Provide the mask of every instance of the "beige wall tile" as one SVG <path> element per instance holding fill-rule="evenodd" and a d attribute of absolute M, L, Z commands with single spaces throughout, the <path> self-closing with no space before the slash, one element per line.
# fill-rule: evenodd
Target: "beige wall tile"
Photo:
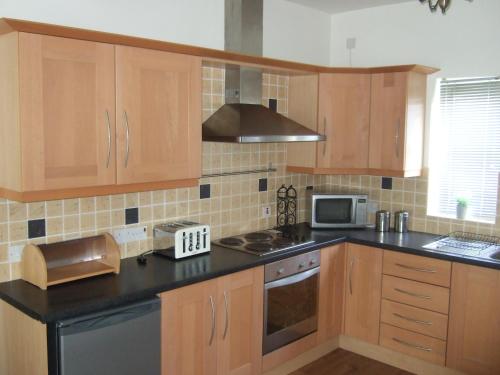
<path fill-rule="evenodd" d="M 0 244 L 0 263 L 7 262 L 8 260 L 8 245 L 6 244 Z"/>
<path fill-rule="evenodd" d="M 47 217 L 60 216 L 64 215 L 63 214 L 63 203 L 60 199 L 55 201 L 50 201 L 46 202 L 46 213 Z"/>
<path fill-rule="evenodd" d="M 0 225 L 0 243 L 3 243 L 8 241 L 8 225 L 7 223 L 3 223 L 1 224 Z"/>
<path fill-rule="evenodd" d="M 63 209 L 64 215 L 74 215 L 79 213 L 79 199 L 67 199 L 63 201 Z"/>
<path fill-rule="evenodd" d="M 63 233 L 63 218 L 61 217 L 55 217 L 53 218 L 48 218 L 46 219 L 46 223 L 47 235 L 51 236 L 54 235 L 59 235 Z"/>
<path fill-rule="evenodd" d="M 96 209 L 96 199 L 95 197 L 92 197 L 88 198 L 84 198 L 80 199 L 80 212 L 85 213 L 90 213 L 95 211 Z"/>
<path fill-rule="evenodd" d="M 28 218 L 31 219 L 38 219 L 46 217 L 45 212 L 45 202 L 34 202 L 28 204 Z"/>
<path fill-rule="evenodd" d="M 10 264 L 8 263 L 0 263 L 0 282 L 3 282 L 11 280 L 10 275 Z"/>
<path fill-rule="evenodd" d="M 0 204 L 0 223 L 2 223 L 7 222 L 8 216 L 8 209 L 7 204 L 2 204 L 4 203 Z"/>
<path fill-rule="evenodd" d="M 25 203 L 11 202 L 8 204 L 8 208 L 9 220 L 12 221 L 17 221 L 26 220 L 27 218 L 27 206 Z"/>
<path fill-rule="evenodd" d="M 19 241 L 26 240 L 27 238 L 27 222 L 15 222 L 9 224 L 10 236 L 9 241 L 13 242 L 14 241 Z"/>
<path fill-rule="evenodd" d="M 64 216 L 63 222 L 64 224 L 64 234 L 69 234 L 74 233 L 79 231 L 79 216 L 77 215 L 71 215 L 67 216 Z"/>

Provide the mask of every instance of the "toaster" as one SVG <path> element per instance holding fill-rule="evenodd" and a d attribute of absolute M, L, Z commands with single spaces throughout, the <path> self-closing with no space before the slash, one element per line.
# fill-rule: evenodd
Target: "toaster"
<path fill-rule="evenodd" d="M 210 252 L 210 230 L 209 226 L 189 221 L 174 221 L 171 222 L 155 225 L 153 229 L 153 246 L 156 253 L 158 252 L 171 258 L 178 259 L 200 254 Z"/>

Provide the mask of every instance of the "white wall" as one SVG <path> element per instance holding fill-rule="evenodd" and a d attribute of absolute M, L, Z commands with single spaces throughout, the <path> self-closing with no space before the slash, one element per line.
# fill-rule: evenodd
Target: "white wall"
<path fill-rule="evenodd" d="M 330 45 L 330 30 L 331 16 L 326 13 L 283 0 L 264 0 L 264 37 L 263 52 L 265 56 L 286 60 L 290 60 L 321 65 L 329 65 Z"/>
<path fill-rule="evenodd" d="M 352 56 L 353 66 L 369 66 L 417 63 L 438 67 L 442 70 L 438 75 L 452 77 L 457 76 L 500 75 L 500 0 L 478 0 L 471 2 L 460 0 L 453 1 L 448 13 L 443 16 L 440 12 L 431 14 L 426 5 L 422 5 L 415 1 L 411 2 L 332 15 L 331 64 L 337 66 L 348 65 L 348 54 L 346 48 L 346 38 L 355 37 L 358 41 Z"/>
<path fill-rule="evenodd" d="M 16 18 L 143 37 L 220 49 L 224 49 L 224 0 L 47 0 L 0 0 L 0 17 Z M 329 61 L 330 29 L 330 15 L 282 0 L 264 0 L 264 55 L 276 58 L 328 65 Z"/>
<path fill-rule="evenodd" d="M 16 18 L 124 34 L 220 49 L 224 49 L 224 0 L 101 0 L 0 0 L 0 17 Z"/>

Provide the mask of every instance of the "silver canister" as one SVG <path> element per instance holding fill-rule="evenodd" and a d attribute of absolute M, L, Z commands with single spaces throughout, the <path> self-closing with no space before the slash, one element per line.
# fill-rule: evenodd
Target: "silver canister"
<path fill-rule="evenodd" d="M 409 213 L 406 211 L 396 211 L 394 217 L 394 226 L 395 232 L 401 233 L 405 233 L 408 232 Z"/>
<path fill-rule="evenodd" d="M 376 225 L 375 230 L 379 232 L 388 232 L 390 228 L 391 213 L 389 211 L 385 210 L 381 210 L 376 212 Z"/>

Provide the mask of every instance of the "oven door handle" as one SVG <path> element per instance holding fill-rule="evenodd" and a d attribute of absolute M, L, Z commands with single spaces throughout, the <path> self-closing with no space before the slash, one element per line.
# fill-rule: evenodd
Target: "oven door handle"
<path fill-rule="evenodd" d="M 312 269 L 290 276 L 281 279 L 266 283 L 263 287 L 267 290 L 272 288 L 284 286 L 296 283 L 304 280 L 314 275 L 319 273 L 320 269 L 319 266 Z"/>

